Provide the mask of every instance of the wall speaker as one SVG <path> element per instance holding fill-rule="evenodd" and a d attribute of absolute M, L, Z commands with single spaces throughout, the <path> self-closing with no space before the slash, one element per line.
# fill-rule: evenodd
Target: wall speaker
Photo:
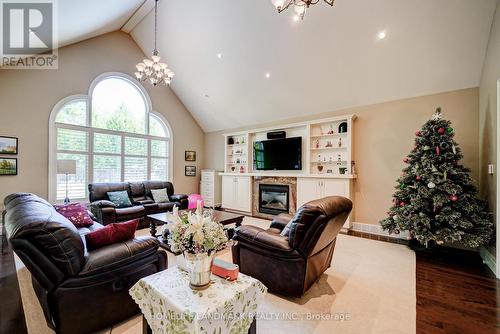
<path fill-rule="evenodd" d="M 267 139 L 282 139 L 286 138 L 286 132 L 284 131 L 276 131 L 272 132 L 268 132 L 267 135 Z"/>

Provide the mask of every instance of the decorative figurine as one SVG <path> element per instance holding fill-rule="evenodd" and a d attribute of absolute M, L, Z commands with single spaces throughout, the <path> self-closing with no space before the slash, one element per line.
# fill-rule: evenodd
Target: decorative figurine
<path fill-rule="evenodd" d="M 333 147 L 333 145 L 331 141 L 329 140 L 328 139 L 326 146 L 325 145 L 326 148 Z"/>
<path fill-rule="evenodd" d="M 338 145 L 339 148 L 343 147 L 342 146 L 342 138 L 339 138 Z"/>
<path fill-rule="evenodd" d="M 319 148 L 320 144 L 320 142 L 318 138 L 316 141 L 316 148 Z"/>

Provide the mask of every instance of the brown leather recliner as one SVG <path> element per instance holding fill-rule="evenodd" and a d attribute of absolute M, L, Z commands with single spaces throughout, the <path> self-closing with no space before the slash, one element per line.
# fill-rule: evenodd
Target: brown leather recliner
<path fill-rule="evenodd" d="M 167 258 L 164 252 L 158 250 L 159 244 L 155 237 L 140 237 L 106 246 L 89 252 L 86 248 L 83 235 L 92 230 L 103 227 L 97 222 L 89 228 L 77 229 L 74 225 L 61 215 L 46 201 L 32 194 L 16 193 L 5 197 L 4 222 L 9 240 L 15 252 L 23 262 L 32 275 L 32 284 L 44 313 L 48 325 L 58 333 L 67 333 L 76 334 L 100 331 L 140 313 L 138 306 L 130 296 L 128 290 L 141 278 L 165 269 L 167 265 Z"/>
<path fill-rule="evenodd" d="M 269 229 L 265 230 L 256 226 L 244 225 L 237 229 L 233 238 L 234 242 L 232 249 L 233 262 L 239 265 L 241 272 L 258 279 L 272 292 L 286 296 L 301 297 L 331 264 L 336 238 L 352 209 L 352 203 L 348 198 L 333 196 L 309 202 L 300 207 L 294 217 L 287 215 L 279 215 L 273 221 Z M 279 235 L 290 221 L 288 236 Z"/>

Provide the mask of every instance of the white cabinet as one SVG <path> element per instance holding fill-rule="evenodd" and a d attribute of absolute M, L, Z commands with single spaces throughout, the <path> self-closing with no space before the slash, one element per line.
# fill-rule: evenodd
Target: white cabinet
<path fill-rule="evenodd" d="M 222 177 L 222 207 L 226 209 L 230 209 L 239 211 L 250 212 L 252 211 L 251 206 L 252 206 L 251 177 L 247 176 L 230 176 L 226 175 Z"/>
<path fill-rule="evenodd" d="M 297 207 L 299 207 L 307 202 L 329 196 L 342 196 L 352 200 L 351 191 L 351 179 L 343 179 L 311 178 L 297 178 Z M 350 228 L 350 217 L 344 226 L 346 228 Z"/>
<path fill-rule="evenodd" d="M 221 177 L 218 171 L 212 170 L 202 170 L 201 173 L 200 190 L 200 194 L 204 200 L 204 206 L 213 208 L 221 206 Z"/>

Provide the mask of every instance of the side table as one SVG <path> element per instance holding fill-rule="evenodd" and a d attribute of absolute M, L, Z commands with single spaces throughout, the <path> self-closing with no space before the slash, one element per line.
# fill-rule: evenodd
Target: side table
<path fill-rule="evenodd" d="M 236 281 L 227 281 L 212 274 L 212 283 L 208 289 L 201 291 L 195 291 L 190 288 L 188 273 L 177 267 L 173 267 L 141 279 L 129 290 L 130 294 L 140 308 L 153 333 L 218 333 L 222 334 L 237 333 L 255 333 L 256 329 L 255 317 L 258 307 L 267 292 L 267 288 L 259 281 L 249 276 L 240 273 Z"/>

